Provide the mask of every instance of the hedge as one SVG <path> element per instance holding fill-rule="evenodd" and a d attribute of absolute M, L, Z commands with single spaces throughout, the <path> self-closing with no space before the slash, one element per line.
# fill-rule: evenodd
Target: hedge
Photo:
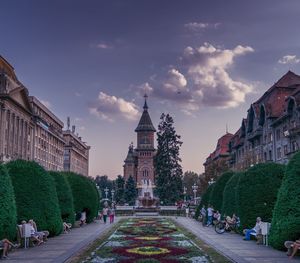
<path fill-rule="evenodd" d="M 39 230 L 48 230 L 51 236 L 60 234 L 62 230 L 62 221 L 60 216 L 60 212 L 57 195 L 53 178 L 49 174 L 45 169 L 35 162 L 22 160 L 16 160 L 6 164 L 11 178 L 15 194 L 17 210 L 17 220 L 20 222 L 24 220 L 34 219 L 37 224 Z"/>
<path fill-rule="evenodd" d="M 67 180 L 63 174 L 59 172 L 50 171 L 49 174 L 51 175 L 54 180 L 56 188 L 57 196 L 58 198 L 61 215 L 62 220 L 65 222 L 70 223 L 73 225 L 75 221 L 75 214 L 73 200 L 72 192 L 69 184 Z"/>
<path fill-rule="evenodd" d="M 272 213 L 277 197 L 278 190 L 281 184 L 284 173 L 285 166 L 280 164 L 272 163 L 266 163 L 262 164 L 258 164 L 248 169 L 242 177 L 241 175 L 238 185 L 237 189 L 238 211 L 238 215 L 241 221 L 241 228 L 245 228 L 254 227 L 257 217 L 261 217 L 263 221 L 267 222 L 271 222 L 272 217 Z"/>
<path fill-rule="evenodd" d="M 300 233 L 300 167 L 300 152 L 295 154 L 288 164 L 285 175 L 280 188 L 276 204 L 274 208 L 272 223 L 271 222 L 270 238 L 269 240 L 271 245 L 275 248 L 280 249 L 284 249 L 284 241 L 289 240 L 294 240 L 299 239 Z"/>
<path fill-rule="evenodd" d="M 209 185 L 205 192 L 202 196 L 201 201 L 199 206 L 200 208 L 201 209 L 204 204 L 207 207 L 208 204 L 210 204 L 210 200 L 212 191 L 215 185 L 215 183 L 210 185 Z"/>
<path fill-rule="evenodd" d="M 1 195 L 0 202 L 0 240 L 7 238 L 11 240 L 15 238 L 16 232 L 17 217 L 16 210 L 15 196 L 10 176 L 9 175 L 5 166 L 0 165 L 0 197 Z"/>
<path fill-rule="evenodd" d="M 211 192 L 210 204 L 212 205 L 215 210 L 221 211 L 223 202 L 223 192 L 227 182 L 232 177 L 234 173 L 232 171 L 228 171 L 228 172 L 223 173 L 217 180 L 214 185 L 214 187 Z"/>
<path fill-rule="evenodd" d="M 96 217 L 98 213 L 99 201 L 99 197 L 95 183 L 88 178 L 78 174 L 71 172 L 64 172 L 63 174 L 65 175 L 70 185 L 72 192 L 75 212 L 78 213 L 84 211 L 87 213 L 87 223 L 92 222 L 95 217 Z"/>
<path fill-rule="evenodd" d="M 223 215 L 227 215 L 232 216 L 233 213 L 237 214 L 238 207 L 237 200 L 237 190 L 239 179 L 242 175 L 242 173 L 234 173 L 233 175 L 228 181 L 225 186 L 223 193 L 223 199 L 222 208 L 221 210 Z"/>

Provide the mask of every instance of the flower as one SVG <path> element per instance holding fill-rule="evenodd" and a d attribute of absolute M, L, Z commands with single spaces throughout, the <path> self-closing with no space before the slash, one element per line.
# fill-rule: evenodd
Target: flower
<path fill-rule="evenodd" d="M 168 248 L 163 248 L 152 246 L 146 246 L 144 247 L 138 247 L 126 250 L 127 252 L 136 254 L 149 256 L 163 254 L 170 253 L 170 250 L 166 249 Z"/>

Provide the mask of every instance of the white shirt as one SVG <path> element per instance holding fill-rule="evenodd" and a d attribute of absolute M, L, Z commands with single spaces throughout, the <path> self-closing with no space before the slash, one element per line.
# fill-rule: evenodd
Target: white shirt
<path fill-rule="evenodd" d="M 210 207 L 208 207 L 207 210 L 208 216 L 212 216 L 213 214 L 213 209 Z"/>

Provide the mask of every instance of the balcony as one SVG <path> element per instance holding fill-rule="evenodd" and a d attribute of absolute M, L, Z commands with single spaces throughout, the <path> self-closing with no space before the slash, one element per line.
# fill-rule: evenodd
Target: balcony
<path fill-rule="evenodd" d="M 258 138 L 263 135 L 263 132 L 262 127 L 257 128 L 255 131 L 254 131 L 248 134 L 248 140 L 251 141 L 252 141 Z"/>

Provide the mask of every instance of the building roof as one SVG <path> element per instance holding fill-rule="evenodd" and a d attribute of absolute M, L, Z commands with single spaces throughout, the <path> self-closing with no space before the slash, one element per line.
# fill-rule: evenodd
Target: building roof
<path fill-rule="evenodd" d="M 215 151 L 208 156 L 210 157 L 207 157 L 206 162 L 203 164 L 206 165 L 211 161 L 216 159 L 220 157 L 224 157 L 229 155 L 229 142 L 232 138 L 234 135 L 230 133 L 227 132 L 227 133 L 218 139 L 217 145 Z"/>
<path fill-rule="evenodd" d="M 134 163 L 135 161 L 134 151 L 133 148 L 133 144 L 130 144 L 128 151 L 127 157 L 126 158 L 124 162 L 127 163 Z"/>
<path fill-rule="evenodd" d="M 149 131 L 156 132 L 156 130 L 153 125 L 149 114 L 148 112 L 147 97 L 145 94 L 145 101 L 143 109 L 144 109 L 141 117 L 137 127 L 135 130 L 135 132 L 145 131 Z"/>

